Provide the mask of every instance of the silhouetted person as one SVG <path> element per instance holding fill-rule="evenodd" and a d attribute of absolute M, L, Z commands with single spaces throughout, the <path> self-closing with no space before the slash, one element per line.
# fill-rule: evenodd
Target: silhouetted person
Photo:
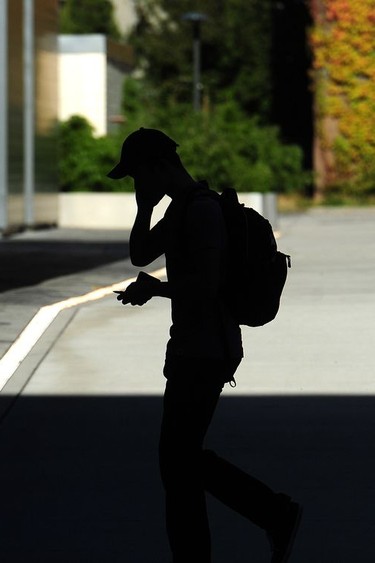
<path fill-rule="evenodd" d="M 130 257 L 135 266 L 144 267 L 165 253 L 168 282 L 162 282 L 143 273 L 117 298 L 125 304 L 142 305 L 154 296 L 171 298 L 172 325 L 166 352 L 164 374 L 167 380 L 164 398 L 159 453 L 161 475 L 166 494 L 166 525 L 174 563 L 211 563 L 210 535 L 206 509 L 205 490 L 267 532 L 272 548 L 272 563 L 287 562 L 301 516 L 301 507 L 286 495 L 274 493 L 269 487 L 203 447 L 204 439 L 224 384 L 234 381 L 234 374 L 243 356 L 240 328 L 231 316 L 224 298 L 227 248 L 226 229 L 220 205 L 205 185 L 195 181 L 184 168 L 176 151 L 177 144 L 160 131 L 142 128 L 133 133 L 124 141 L 120 163 L 107 175 L 115 180 L 130 175 L 133 179 L 138 210 L 130 238 Z M 167 193 L 172 200 L 162 220 L 150 229 L 152 210 Z"/>

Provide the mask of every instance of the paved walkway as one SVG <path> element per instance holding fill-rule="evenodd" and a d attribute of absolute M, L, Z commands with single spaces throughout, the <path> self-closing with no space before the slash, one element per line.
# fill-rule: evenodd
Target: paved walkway
<path fill-rule="evenodd" d="M 372 356 L 374 347 L 375 209 L 342 210 L 336 209 L 284 217 L 279 221 L 283 235 L 278 246 L 292 255 L 293 263 L 279 316 L 269 326 L 257 329 L 242 329 L 246 356 L 237 373 L 237 389 L 226 388 L 207 439 L 208 445 L 278 490 L 288 492 L 305 504 L 305 516 L 290 563 L 372 563 L 375 559 L 374 533 L 375 411 L 375 387 Z M 142 308 L 123 307 L 112 296 L 62 311 L 54 320 L 1 393 L 3 418 L 0 428 L 1 476 L 1 524 L 0 557 L 3 562 L 136 563 L 168 563 L 168 549 L 164 532 L 162 492 L 157 469 L 157 444 L 164 382 L 161 373 L 170 317 L 168 302 L 158 297 Z M 213 563 L 269 563 L 268 545 L 263 533 L 209 497 L 209 503 L 214 551 Z M 45 282 L 50 289 L 67 285 L 87 293 L 87 279 L 95 279 L 95 285 L 109 284 L 134 275 L 134 270 L 125 259 L 87 272 Z M 40 284 L 8 293 L 32 299 L 40 294 Z"/>

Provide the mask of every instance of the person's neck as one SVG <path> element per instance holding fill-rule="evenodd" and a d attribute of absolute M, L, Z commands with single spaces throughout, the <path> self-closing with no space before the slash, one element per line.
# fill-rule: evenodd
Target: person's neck
<path fill-rule="evenodd" d="M 197 182 L 187 173 L 181 173 L 183 174 L 176 175 L 176 177 L 171 180 L 170 185 L 166 191 L 166 193 L 172 200 L 178 198 L 182 196 L 188 191 L 197 186 Z"/>

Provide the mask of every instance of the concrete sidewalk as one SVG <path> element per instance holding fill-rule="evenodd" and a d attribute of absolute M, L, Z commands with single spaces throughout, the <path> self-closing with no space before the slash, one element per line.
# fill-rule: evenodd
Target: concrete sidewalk
<path fill-rule="evenodd" d="M 305 516 L 290 563 L 372 563 L 375 558 L 374 533 L 375 409 L 375 386 L 371 363 L 374 341 L 375 209 L 341 210 L 318 210 L 302 215 L 280 218 L 280 249 L 291 254 L 293 263 L 279 315 L 268 327 L 242 330 L 246 357 L 237 373 L 237 389 L 226 388 L 207 439 L 207 445 L 278 490 L 290 493 L 305 505 Z M 164 383 L 161 372 L 170 319 L 168 302 L 158 297 L 142 308 L 121 307 L 112 296 L 93 303 L 61 312 L 3 390 L 1 397 L 4 413 L 0 429 L 2 491 L 0 557 L 3 562 L 168 563 L 169 557 L 163 521 L 163 497 L 158 475 L 157 446 Z M 269 562 L 268 543 L 263 533 L 210 498 L 209 505 L 214 550 L 213 563 Z M 134 275 L 134 269 L 125 261 L 116 263 L 115 272 Z M 102 269 L 110 273 L 111 265 Z"/>
<path fill-rule="evenodd" d="M 90 291 L 96 287 L 109 284 L 130 274 L 134 270 L 128 262 L 128 231 L 114 231 L 67 229 L 56 228 L 37 231 L 27 231 L 5 239 L 0 239 L 0 259 L 1 263 L 0 282 L 0 359 L 40 308 L 73 296 Z"/>

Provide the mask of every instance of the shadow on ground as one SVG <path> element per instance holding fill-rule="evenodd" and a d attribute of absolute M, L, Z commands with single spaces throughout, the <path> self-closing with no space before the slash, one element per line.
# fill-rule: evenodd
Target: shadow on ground
<path fill-rule="evenodd" d="M 128 243 L 123 240 L 115 241 L 82 241 L 16 240 L 9 241 L 0 241 L 0 262 L 1 266 L 0 283 L 0 292 L 21 287 L 37 284 L 45 280 L 90 269 L 119 260 L 125 259 L 129 256 Z"/>
<path fill-rule="evenodd" d="M 148 396 L 98 397 L 46 397 L 20 396 L 3 418 L 0 429 L 1 481 L 1 521 L 0 558 L 2 562 L 75 563 L 168 563 L 169 559 L 163 524 L 163 497 L 157 469 L 157 444 L 161 411 L 161 398 Z M 305 505 L 305 516 L 290 563 L 372 563 L 375 559 L 374 533 L 375 397 L 232 397 L 223 396 L 207 440 L 209 446 L 272 486 L 276 490 L 288 491 Z M 210 498 L 209 506 L 214 547 L 213 563 L 269 563 L 268 545 L 263 533 Z M 2 397 L 3 407 L 9 406 L 9 397 Z"/>

